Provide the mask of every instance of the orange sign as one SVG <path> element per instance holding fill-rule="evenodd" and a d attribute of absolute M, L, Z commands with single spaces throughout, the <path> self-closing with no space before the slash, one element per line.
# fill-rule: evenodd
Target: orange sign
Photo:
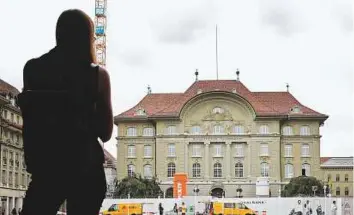
<path fill-rule="evenodd" d="M 186 187 L 187 179 L 187 174 L 183 173 L 175 173 L 174 177 L 173 192 L 173 197 L 176 198 L 181 198 L 187 194 L 187 185 Z"/>

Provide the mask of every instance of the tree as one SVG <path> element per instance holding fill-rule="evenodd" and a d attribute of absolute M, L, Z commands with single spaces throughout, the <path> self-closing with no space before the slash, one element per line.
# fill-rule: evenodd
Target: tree
<path fill-rule="evenodd" d="M 149 179 L 145 178 L 143 178 L 139 175 L 134 175 L 130 177 L 129 176 L 123 179 L 118 183 L 117 183 L 114 195 L 115 198 L 128 198 L 130 195 L 130 198 L 157 198 L 157 197 L 162 195 L 163 193 L 157 182 L 156 178 Z"/>
<path fill-rule="evenodd" d="M 313 190 L 313 186 L 317 186 L 317 189 L 315 193 L 316 196 L 320 196 L 323 195 L 323 186 L 322 182 L 314 177 L 300 176 L 298 177 L 292 178 L 290 181 L 284 188 L 281 196 L 285 197 L 306 196 L 313 196 L 314 194 Z"/>

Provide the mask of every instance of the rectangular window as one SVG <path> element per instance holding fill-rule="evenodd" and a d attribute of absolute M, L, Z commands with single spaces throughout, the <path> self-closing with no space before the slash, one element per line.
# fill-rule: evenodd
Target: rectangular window
<path fill-rule="evenodd" d="M 15 114 L 11 113 L 11 122 L 14 122 L 14 115 Z"/>
<path fill-rule="evenodd" d="M 17 114 L 16 119 L 16 123 L 19 124 L 20 124 L 20 118 Z"/>
<path fill-rule="evenodd" d="M 18 173 L 16 171 L 15 176 L 15 186 L 18 187 L 19 183 L 18 177 Z"/>
<path fill-rule="evenodd" d="M 339 182 L 340 180 L 340 175 L 338 173 L 336 176 L 336 182 Z"/>
<path fill-rule="evenodd" d="M 2 183 L 3 185 L 7 184 L 7 179 L 6 170 L 2 170 Z"/>
<path fill-rule="evenodd" d="M 26 175 L 22 174 L 21 181 L 21 185 L 24 186 L 25 186 L 25 176 Z"/>
<path fill-rule="evenodd" d="M 309 157 L 310 155 L 310 148 L 308 144 L 303 144 L 301 149 L 301 153 L 302 157 Z"/>
<path fill-rule="evenodd" d="M 235 125 L 233 128 L 233 133 L 236 134 L 244 134 L 244 127 L 241 125 Z"/>
<path fill-rule="evenodd" d="M 243 144 L 239 143 L 238 142 L 235 146 L 235 156 L 238 157 L 243 157 L 244 155 Z"/>
<path fill-rule="evenodd" d="M 201 157 L 201 146 L 198 144 L 193 144 L 192 147 L 192 156 L 195 157 Z"/>
<path fill-rule="evenodd" d="M 8 111 L 6 110 L 4 110 L 4 119 L 8 119 Z"/>
<path fill-rule="evenodd" d="M 144 148 L 144 157 L 147 158 L 148 158 L 152 157 L 152 146 L 148 145 L 145 145 Z"/>
<path fill-rule="evenodd" d="M 13 184 L 13 173 L 11 172 L 9 172 L 9 179 L 8 183 L 11 187 Z"/>
<path fill-rule="evenodd" d="M 201 133 L 201 129 L 200 126 L 193 126 L 191 130 L 191 134 L 192 134 L 196 135 Z"/>
<path fill-rule="evenodd" d="M 292 157 L 293 155 L 293 151 L 292 153 L 293 149 L 293 146 L 289 144 L 288 144 L 284 146 L 284 156 L 287 157 Z"/>
<path fill-rule="evenodd" d="M 175 157 L 176 155 L 176 151 L 175 144 L 169 144 L 168 147 L 168 157 Z"/>
<path fill-rule="evenodd" d="M 136 147 L 131 145 L 129 146 L 128 147 L 128 157 L 134 158 L 135 156 L 136 158 Z"/>
<path fill-rule="evenodd" d="M 222 155 L 222 146 L 219 144 L 215 145 L 214 146 L 214 156 L 219 157 L 223 156 Z"/>
<path fill-rule="evenodd" d="M 300 129 L 300 135 L 304 135 L 305 136 L 310 135 L 310 127 L 308 126 L 302 126 Z"/>
<path fill-rule="evenodd" d="M 268 156 L 269 155 L 268 148 L 268 144 L 267 143 L 264 143 L 260 144 L 260 156 Z"/>
<path fill-rule="evenodd" d="M 286 164 L 285 167 L 285 178 L 292 178 L 293 176 L 293 165 L 291 164 Z"/>

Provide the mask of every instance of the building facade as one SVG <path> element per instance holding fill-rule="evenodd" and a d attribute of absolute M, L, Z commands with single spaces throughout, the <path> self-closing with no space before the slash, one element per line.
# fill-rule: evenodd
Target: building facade
<path fill-rule="evenodd" d="M 176 172 L 188 173 L 187 193 L 194 196 L 193 188 L 198 187 L 200 191 L 198 195 L 208 195 L 232 197 L 238 196 L 249 197 L 256 196 L 256 182 L 261 177 L 268 178 L 271 196 L 278 195 L 281 187 L 293 177 L 302 175 L 303 170 L 306 175 L 322 178 L 320 170 L 320 126 L 324 123 L 328 116 L 315 111 L 302 104 L 289 92 L 252 92 L 240 80 L 197 80 L 183 93 L 163 93 L 155 94 L 150 91 L 136 106 L 115 117 L 115 123 L 118 127 L 117 164 L 117 174 L 118 180 L 137 172 L 145 177 L 156 176 L 166 196 L 170 196 L 172 192 L 173 176 Z"/>
<path fill-rule="evenodd" d="M 340 197 L 353 197 L 353 157 L 321 157 L 321 170 L 323 174 L 323 180 L 326 185 L 330 187 L 330 192 L 331 196 Z"/>
<path fill-rule="evenodd" d="M 5 214 L 9 214 L 13 208 L 17 209 L 22 208 L 22 202 L 25 195 L 25 191 L 27 188 L 30 181 L 30 176 L 26 171 L 26 166 L 24 160 L 22 133 L 22 119 L 19 107 L 15 103 L 15 97 L 19 92 L 17 89 L 4 81 L 0 79 L 0 159 L 0 185 L 1 211 L 5 210 Z"/>
<path fill-rule="evenodd" d="M 105 159 L 104 168 L 107 185 L 106 199 L 107 198 L 113 198 L 114 196 L 115 187 L 117 179 L 117 174 L 116 167 L 117 163 L 115 158 L 106 150 L 104 148 Z"/>

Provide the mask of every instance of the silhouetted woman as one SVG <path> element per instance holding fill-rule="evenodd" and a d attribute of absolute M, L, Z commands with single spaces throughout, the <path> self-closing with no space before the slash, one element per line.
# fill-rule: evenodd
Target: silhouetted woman
<path fill-rule="evenodd" d="M 29 60 L 25 65 L 23 74 L 24 84 L 23 92 L 19 95 L 18 100 L 23 116 L 23 135 L 25 158 L 27 170 L 31 175 L 31 181 L 25 196 L 22 215 L 55 215 L 63 202 L 67 200 L 67 210 L 69 214 L 97 215 L 105 196 L 106 188 L 106 181 L 103 168 L 104 156 L 103 150 L 98 141 L 98 137 L 104 142 L 108 141 L 111 137 L 113 125 L 113 120 L 111 104 L 110 79 L 106 70 L 95 65 L 94 34 L 94 26 L 92 20 L 83 12 L 79 10 L 67 10 L 62 13 L 58 20 L 56 30 L 56 46 L 47 53 L 38 58 Z"/>

